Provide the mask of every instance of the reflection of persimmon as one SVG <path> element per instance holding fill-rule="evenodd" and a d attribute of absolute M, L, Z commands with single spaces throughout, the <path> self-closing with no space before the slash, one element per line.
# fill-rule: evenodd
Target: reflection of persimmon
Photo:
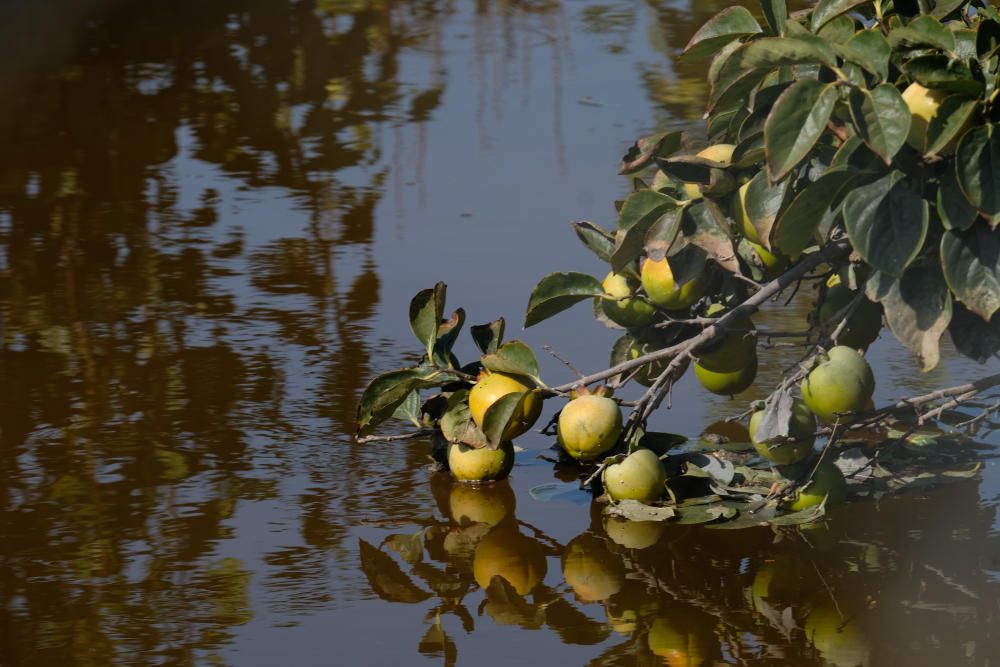
<path fill-rule="evenodd" d="M 664 531 L 663 521 L 632 521 L 625 519 L 610 517 L 604 521 L 604 529 L 610 539 L 620 546 L 630 549 L 645 549 L 657 543 L 662 536 Z"/>
<path fill-rule="evenodd" d="M 473 572 L 476 583 L 484 589 L 488 587 L 493 577 L 498 576 L 507 581 L 519 595 L 527 595 L 542 581 L 546 572 L 546 561 L 543 548 L 538 542 L 518 532 L 516 525 L 511 522 L 506 522 L 498 526 L 483 538 L 476 548 L 473 560 Z"/>
<path fill-rule="evenodd" d="M 452 443 L 448 450 L 448 465 L 455 479 L 464 482 L 479 482 L 500 480 L 506 477 L 510 472 L 513 466 L 515 456 L 512 443 L 508 440 L 504 442 L 495 450 L 485 447 L 476 449 L 460 443 Z"/>
<path fill-rule="evenodd" d="M 637 629 L 641 620 L 655 615 L 661 608 L 661 600 L 658 595 L 649 591 L 643 583 L 627 578 L 621 590 L 605 602 L 605 610 L 609 624 L 618 633 L 625 636 L 631 636 Z"/>
<path fill-rule="evenodd" d="M 661 616 L 655 619 L 651 625 L 647 639 L 649 648 L 653 653 L 665 659 L 665 663 L 670 667 L 695 667 L 703 664 L 708 658 L 709 648 L 704 640 L 699 636 L 675 627 L 668 618 Z"/>
<path fill-rule="evenodd" d="M 805 633 L 827 664 L 837 667 L 855 667 L 859 665 L 868 665 L 870 661 L 870 652 L 868 638 L 858 618 L 843 618 L 831 601 L 823 600 L 808 613 L 805 625 Z"/>
<path fill-rule="evenodd" d="M 603 601 L 616 593 L 622 588 L 625 578 L 624 567 L 620 559 L 609 551 L 600 539 L 586 533 L 573 539 L 564 550 L 562 558 L 563 576 L 580 601 L 587 602 Z"/>
<path fill-rule="evenodd" d="M 495 526 L 514 512 L 516 500 L 514 492 L 507 481 L 500 482 L 476 489 L 464 484 L 453 484 L 449 496 L 449 512 L 453 521 L 458 524 L 480 523 Z"/>
<path fill-rule="evenodd" d="M 469 392 L 469 407 L 473 420 L 482 429 L 486 410 L 502 397 L 512 393 L 521 393 L 535 389 L 530 380 L 513 375 L 497 372 L 488 372 L 478 380 Z M 525 400 L 521 417 L 508 425 L 503 435 L 505 439 L 513 439 L 528 431 L 540 415 L 543 401 L 539 393 L 531 393 Z"/>

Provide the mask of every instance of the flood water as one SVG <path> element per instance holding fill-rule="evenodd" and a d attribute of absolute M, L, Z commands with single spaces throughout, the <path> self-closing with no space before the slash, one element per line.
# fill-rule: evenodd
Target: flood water
<path fill-rule="evenodd" d="M 410 296 L 442 279 L 449 284 L 449 306 L 465 306 L 472 324 L 506 316 L 510 333 L 535 347 L 550 384 L 573 378 L 566 368 L 540 351 L 545 343 L 586 371 L 603 369 L 615 335 L 581 307 L 524 332 L 519 329 L 530 288 L 555 269 L 603 273 L 566 224 L 583 218 L 611 227 L 614 201 L 629 190 L 615 166 L 632 139 L 662 127 L 696 127 L 705 96 L 702 65 L 677 61 L 690 33 L 726 3 L 619 0 L 436 1 L 260 0 L 137 2 L 46 0 L 4 3 L 0 83 L 0 448 L 0 665 L 583 665 L 996 665 L 1000 659 L 1000 474 L 991 449 L 1000 439 L 985 433 L 980 478 L 842 507 L 817 527 L 778 530 L 608 524 L 569 474 L 540 458 L 553 439 L 530 432 L 509 481 L 476 494 L 429 470 L 431 442 L 354 443 L 356 397 L 370 378 L 419 357 L 405 317 Z M 869 353 L 878 378 L 877 403 L 997 372 L 945 353 L 940 369 L 923 376 L 907 352 L 885 332 Z M 673 409 L 655 414 L 654 427 L 696 438 L 709 424 L 742 411 L 754 390 L 732 402 L 704 393 L 689 374 L 674 392 Z M 808 301 L 776 306 L 760 321 L 801 323 Z M 762 350 L 761 385 L 777 378 L 789 350 Z M 474 349 L 466 335 L 456 351 L 468 361 Z M 501 570 L 513 589 L 488 585 Z"/>

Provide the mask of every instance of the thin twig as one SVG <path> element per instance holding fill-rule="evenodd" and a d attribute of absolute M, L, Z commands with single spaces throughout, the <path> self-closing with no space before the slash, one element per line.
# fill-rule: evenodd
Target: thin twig
<path fill-rule="evenodd" d="M 543 345 L 543 349 L 556 359 L 566 366 L 580 378 L 584 378 L 584 374 L 569 361 L 561 356 L 549 345 Z"/>
<path fill-rule="evenodd" d="M 388 435 L 374 435 L 359 437 L 354 440 L 360 444 L 374 442 L 386 442 L 408 440 L 433 435 L 437 431 L 430 429 L 422 429 L 415 431 L 402 434 Z"/>

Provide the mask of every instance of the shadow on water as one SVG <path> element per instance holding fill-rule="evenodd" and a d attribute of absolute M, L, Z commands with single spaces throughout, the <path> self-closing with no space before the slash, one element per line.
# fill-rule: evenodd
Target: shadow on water
<path fill-rule="evenodd" d="M 587 516 L 586 503 L 537 502 L 526 489 L 554 479 L 548 465 L 523 452 L 511 481 L 476 493 L 426 469 L 431 443 L 417 440 L 372 447 L 353 444 L 356 397 L 372 375 L 411 360 L 404 301 L 418 288 L 412 253 L 429 253 L 427 236 L 444 239 L 450 260 L 478 269 L 482 257 L 509 240 L 487 235 L 490 209 L 525 204 L 563 219 L 611 178 L 617 153 L 636 135 L 666 122 L 689 125 L 702 113 L 702 66 L 678 60 L 688 36 L 724 3 L 639 2 L 316 0 L 141 3 L 110 0 L 3 2 L 0 51 L 0 325 L 0 664 L 249 664 L 355 662 L 502 662 L 511 655 L 572 664 L 694 664 L 706 661 L 851 664 L 858 655 L 880 663 L 982 664 L 997 651 L 994 513 L 972 482 L 875 506 L 847 507 L 826 526 L 803 531 L 723 531 L 618 524 Z M 538 239 L 518 252 L 546 256 L 567 229 L 511 219 Z M 678 407 L 691 418 L 730 416 L 731 404 L 699 396 Z M 451 183 L 475 172 L 490 176 L 480 190 L 459 193 Z M 594 366 L 607 355 L 601 332 L 574 337 L 595 345 Z M 493 288 L 493 276 L 469 273 L 472 289 Z M 523 178 L 510 187 L 492 179 L 513 173 Z M 908 382 L 907 370 L 892 371 L 895 384 Z M 489 300 L 510 299 L 506 283 Z"/>

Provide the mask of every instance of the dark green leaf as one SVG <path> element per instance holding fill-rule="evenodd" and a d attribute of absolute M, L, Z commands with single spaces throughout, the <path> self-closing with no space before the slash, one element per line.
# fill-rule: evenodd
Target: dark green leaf
<path fill-rule="evenodd" d="M 954 146 L 961 135 L 966 129 L 977 112 L 978 102 L 961 94 L 949 95 L 942 101 L 935 115 L 928 124 L 925 154 L 937 154 L 943 152 L 950 146 Z"/>
<path fill-rule="evenodd" d="M 539 367 L 535 356 L 531 348 L 521 341 L 514 340 L 503 344 L 495 353 L 482 356 L 482 363 L 485 368 L 494 371 L 525 376 L 539 382 Z"/>
<path fill-rule="evenodd" d="M 901 278 L 895 281 L 882 301 L 888 326 L 893 333 L 921 362 L 923 371 L 929 371 L 937 365 L 939 358 L 939 339 L 950 323 L 952 315 L 952 300 L 939 266 L 928 265 L 909 268 Z"/>
<path fill-rule="evenodd" d="M 984 321 L 981 317 L 969 311 L 956 301 L 953 308 L 953 316 L 949 331 L 953 342 L 956 348 L 960 353 L 981 363 L 1000 353 L 1000 314 L 995 315 L 989 322 Z"/>
<path fill-rule="evenodd" d="M 732 157 L 732 164 L 736 167 L 742 169 L 747 169 L 763 161 L 765 156 L 764 135 L 762 130 L 741 140 L 734 149 Z"/>
<path fill-rule="evenodd" d="M 715 504 L 686 507 L 677 507 L 675 523 L 682 525 L 692 525 L 712 522 L 722 519 L 731 519 L 739 514 L 738 510 L 724 504 L 720 501 Z"/>
<path fill-rule="evenodd" d="M 372 591 L 381 599 L 392 602 L 415 603 L 424 601 L 431 597 L 431 593 L 427 592 L 415 585 L 390 556 L 382 552 L 362 539 L 359 539 L 360 558 L 362 570 L 365 574 Z"/>
<path fill-rule="evenodd" d="M 645 237 L 651 226 L 664 214 L 677 207 L 677 202 L 671 198 L 653 191 L 647 190 L 630 194 L 620 212 L 617 223 L 616 248 L 611 257 L 611 264 L 614 272 L 621 272 L 628 265 L 637 259 L 641 253 Z"/>
<path fill-rule="evenodd" d="M 681 225 L 681 229 L 688 243 L 702 249 L 723 268 L 734 273 L 739 272 L 739 265 L 728 229 L 729 225 L 719 206 L 710 199 L 706 198 L 693 204 L 685 209 Z M 671 263 L 674 268 L 676 282 L 678 269 L 673 260 Z"/>
<path fill-rule="evenodd" d="M 452 393 L 448 396 L 446 408 L 440 419 L 439 424 L 443 435 L 448 442 L 462 442 L 467 425 L 471 420 L 471 414 L 468 402 L 469 389 L 462 389 Z"/>
<path fill-rule="evenodd" d="M 758 171 L 749 183 L 746 191 L 745 202 L 745 211 L 763 246 L 770 250 L 771 231 L 788 192 L 789 179 L 782 181 L 773 186 L 769 185 L 766 175 L 763 171 Z"/>
<path fill-rule="evenodd" d="M 684 140 L 684 131 L 666 131 L 651 136 L 639 139 L 629 148 L 618 169 L 618 174 L 630 174 L 638 171 L 650 165 L 655 157 L 667 157 L 678 151 Z"/>
<path fill-rule="evenodd" d="M 938 0 L 934 3 L 933 8 L 930 12 L 930 15 L 940 19 L 944 18 L 966 3 L 966 0 Z"/>
<path fill-rule="evenodd" d="M 778 216 L 770 235 L 771 247 L 776 248 L 789 257 L 796 258 L 806 248 L 815 242 L 816 233 L 825 219 L 837 216 L 840 210 L 843 194 L 847 188 L 861 178 L 862 174 L 842 169 L 838 170 L 830 169 L 795 195 Z"/>
<path fill-rule="evenodd" d="M 448 366 L 453 358 L 452 349 L 465 321 L 465 310 L 459 307 L 450 318 L 439 323 L 434 346 L 433 358 L 438 366 Z"/>
<path fill-rule="evenodd" d="M 844 57 L 864 67 L 884 80 L 888 78 L 888 70 L 891 53 L 891 47 L 881 32 L 876 28 L 858 31 L 845 45 L 853 51 L 852 57 Z M 861 54 L 861 58 L 853 54 Z"/>
<path fill-rule="evenodd" d="M 767 169 L 771 182 L 777 182 L 806 157 L 826 128 L 837 99 L 836 87 L 809 78 L 793 84 L 779 98 L 768 117 L 765 127 L 765 141 L 767 153 Z"/>
<path fill-rule="evenodd" d="M 715 116 L 719 110 L 744 103 L 751 91 L 760 84 L 767 74 L 767 70 L 750 69 L 752 70 L 741 70 L 739 76 L 723 85 L 713 88 L 709 98 L 708 111 Z"/>
<path fill-rule="evenodd" d="M 617 516 L 633 521 L 665 521 L 671 519 L 675 516 L 674 508 L 647 505 L 636 500 L 624 500 L 616 503 L 607 505 L 603 511 L 605 516 Z"/>
<path fill-rule="evenodd" d="M 813 35 L 801 35 L 803 36 L 771 37 L 755 40 L 748 45 L 742 54 L 742 67 L 747 68 L 759 68 L 768 69 L 789 65 L 800 65 L 813 63 L 833 67 L 837 64 L 835 53 L 826 41 Z"/>
<path fill-rule="evenodd" d="M 415 427 L 419 428 L 422 426 L 421 421 L 421 404 L 419 391 L 411 391 L 393 413 L 392 417 L 398 419 L 411 422 Z"/>
<path fill-rule="evenodd" d="M 898 171 L 893 171 L 878 180 L 855 189 L 844 198 L 843 213 L 851 243 L 866 262 L 878 270 L 893 276 L 900 276 L 917 255 L 922 246 L 928 230 L 929 212 L 927 202 L 913 192 L 905 175 Z"/>
<path fill-rule="evenodd" d="M 941 260 L 948 286 L 965 307 L 988 322 L 1000 308 L 1000 233 L 990 229 L 981 220 L 966 231 L 945 231 L 941 241 Z"/>
<path fill-rule="evenodd" d="M 889 35 L 889 44 L 895 48 L 918 48 L 927 47 L 939 49 L 948 52 L 953 52 L 955 48 L 955 39 L 953 33 L 936 19 L 927 15 L 923 15 L 916 18 L 905 26 L 893 28 Z"/>
<path fill-rule="evenodd" d="M 928 88 L 951 90 L 977 97 L 982 93 L 984 86 L 983 82 L 975 79 L 968 65 L 964 61 L 950 59 L 947 55 L 924 55 L 912 59 L 904 65 L 905 72 L 912 79 Z"/>
<path fill-rule="evenodd" d="M 486 436 L 491 449 L 497 449 L 505 439 L 504 434 L 509 431 L 510 423 L 523 419 L 524 413 L 524 402 L 532 391 L 510 393 L 502 396 L 493 403 L 485 412 L 483 418 L 483 431 Z"/>
<path fill-rule="evenodd" d="M 957 148 L 955 161 L 959 185 L 969 202 L 994 223 L 1000 219 L 1000 132 L 996 132 L 996 125 L 987 124 L 973 128 L 964 135 Z"/>
<path fill-rule="evenodd" d="M 568 273 L 553 273 L 543 278 L 533 290 L 530 296 L 525 319 L 525 327 L 530 327 L 564 310 L 581 301 L 604 294 L 602 283 L 591 275 L 573 272 Z"/>
<path fill-rule="evenodd" d="M 887 165 L 891 163 L 892 159 L 905 143 L 911 122 L 911 113 L 901 95 L 895 87 L 887 83 L 883 83 L 869 91 L 861 88 L 852 89 L 849 96 L 849 105 L 852 121 L 857 132 L 873 152 L 880 156 Z"/>
<path fill-rule="evenodd" d="M 761 0 L 761 5 L 764 16 L 772 33 L 778 35 L 783 35 L 785 31 L 785 25 L 788 15 L 787 3 L 783 0 Z"/>
<path fill-rule="evenodd" d="M 649 228 L 644 241 L 644 250 L 648 257 L 656 261 L 660 260 L 667 254 L 674 242 L 680 229 L 683 215 L 683 209 L 675 209 L 665 213 Z"/>
<path fill-rule="evenodd" d="M 760 26 L 748 10 L 740 6 L 731 6 L 716 15 L 703 25 L 691 38 L 684 50 L 683 55 L 691 59 L 700 59 L 713 54 L 727 44 L 741 37 L 762 32 Z"/>
<path fill-rule="evenodd" d="M 987 19 L 979 22 L 976 32 L 976 39 L 975 46 L 978 57 L 986 57 L 995 52 L 1000 45 L 1000 23 L 994 20 Z"/>
<path fill-rule="evenodd" d="M 943 171 L 937 192 L 937 209 L 938 215 L 946 229 L 965 230 L 972 226 L 978 216 L 978 211 L 968 200 L 962 192 L 957 180 L 955 169 L 948 165 Z"/>
<path fill-rule="evenodd" d="M 505 321 L 502 317 L 492 322 L 471 327 L 470 331 L 476 345 L 483 354 L 491 354 L 495 352 L 501 343 L 504 334 L 505 326 Z"/>
<path fill-rule="evenodd" d="M 864 285 L 868 299 L 874 302 L 881 302 L 888 296 L 895 286 L 898 278 L 879 271 L 874 271 Z"/>
<path fill-rule="evenodd" d="M 820 0 L 813 11 L 811 17 L 811 30 L 816 33 L 827 22 L 861 5 L 866 4 L 870 0 Z"/>
<path fill-rule="evenodd" d="M 831 46 L 844 44 L 855 34 L 856 26 L 854 19 L 846 15 L 842 15 L 825 24 L 822 29 L 818 32 L 818 36 L 827 41 Z"/>
<path fill-rule="evenodd" d="M 447 287 L 443 282 L 439 282 L 432 288 L 422 290 L 411 300 L 409 308 L 409 317 L 411 329 L 416 337 L 425 347 L 428 357 L 432 356 L 439 323 L 443 317 L 446 291 Z"/>
<path fill-rule="evenodd" d="M 615 241 L 612 233 L 593 223 L 585 221 L 571 223 L 573 228 L 580 241 L 600 259 L 605 262 L 609 262 L 614 250 Z"/>
<path fill-rule="evenodd" d="M 424 388 L 443 385 L 461 379 L 453 373 L 430 367 L 415 367 L 389 372 L 376 377 L 368 385 L 364 391 L 358 405 L 358 434 L 363 435 L 369 433 L 380 424 L 391 417 L 412 391 Z"/>

